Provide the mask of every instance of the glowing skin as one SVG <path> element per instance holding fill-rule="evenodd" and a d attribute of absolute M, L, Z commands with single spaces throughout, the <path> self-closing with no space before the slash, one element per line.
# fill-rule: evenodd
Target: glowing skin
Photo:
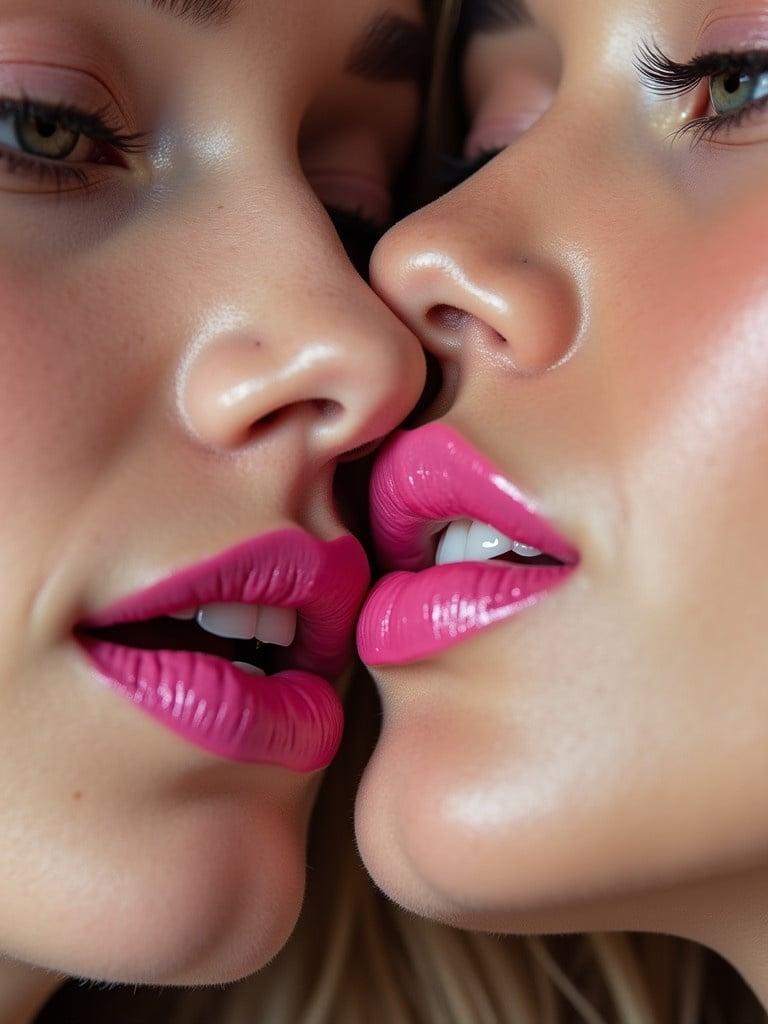
<path fill-rule="evenodd" d="M 454 388 L 440 407 L 443 418 L 516 484 L 581 556 L 577 570 L 540 603 L 418 662 L 373 669 L 386 707 L 383 736 L 360 792 L 357 819 L 361 851 L 374 877 L 392 897 L 418 912 L 460 924 L 513 932 L 628 928 L 667 931 L 700 940 L 728 955 L 768 1004 L 765 922 L 768 918 L 768 645 L 768 577 L 763 569 L 768 478 L 768 271 L 766 263 L 768 112 L 760 110 L 713 141 L 670 138 L 670 130 L 707 111 L 707 84 L 676 100 L 654 94 L 633 66 L 638 46 L 653 38 L 679 62 L 734 41 L 733 11 L 749 47 L 768 48 L 765 2 L 712 3 L 707 0 L 532 0 L 533 27 L 479 33 L 471 39 L 463 64 L 472 140 L 486 136 L 486 118 L 515 125 L 530 103 L 534 71 L 552 102 L 538 120 L 465 184 L 393 229 L 373 255 L 373 284 L 441 361 Z M 513 69 L 520 66 L 525 86 L 516 90 Z"/>
<path fill-rule="evenodd" d="M 28 1021 L 58 977 L 36 975 L 34 968 L 124 982 L 186 984 L 224 982 L 252 972 L 277 952 L 293 927 L 303 895 L 306 824 L 320 777 L 284 767 L 243 764 L 198 748 L 124 700 L 91 667 L 71 633 L 75 625 L 158 582 L 270 534 L 289 552 L 297 529 L 324 544 L 345 536 L 330 498 L 337 458 L 390 432 L 416 402 L 423 382 L 423 356 L 416 341 L 354 271 L 322 204 L 383 218 L 389 189 L 413 140 L 419 105 L 417 85 L 396 75 L 374 82 L 344 69 L 369 25 L 386 11 L 420 25 L 417 0 L 329 0 L 318 19 L 315 0 L 243 0 L 229 22 L 203 27 L 127 0 L 0 0 L 0 97 L 103 109 L 124 134 L 146 133 L 142 150 L 99 161 L 83 139 L 74 155 L 89 181 L 55 178 L 8 163 L 14 125 L 0 107 L 0 360 L 4 379 L 0 418 L 0 568 L 4 592 L 0 631 L 0 1023 Z M 352 640 L 353 612 L 343 626 Z"/>

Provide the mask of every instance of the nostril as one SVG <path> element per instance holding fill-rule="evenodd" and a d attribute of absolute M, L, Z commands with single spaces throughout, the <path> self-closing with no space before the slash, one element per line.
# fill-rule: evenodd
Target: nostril
<path fill-rule="evenodd" d="M 298 410 L 300 416 L 302 410 L 324 426 L 332 423 L 339 418 L 343 411 L 343 406 L 337 401 L 325 399 L 312 399 L 304 401 L 290 403 L 267 412 L 252 422 L 242 437 L 242 443 L 250 443 L 259 438 L 261 434 L 282 424 L 285 420 L 295 417 Z"/>
<path fill-rule="evenodd" d="M 327 399 L 318 399 L 313 401 L 313 405 L 322 421 L 326 423 L 338 418 L 343 412 L 343 407 L 338 401 Z"/>
<path fill-rule="evenodd" d="M 481 339 L 485 342 L 502 346 L 507 346 L 507 339 L 490 325 L 465 310 L 449 305 L 436 305 L 427 312 L 426 317 L 428 325 L 445 337 L 450 337 L 461 342 L 471 342 Z"/>
<path fill-rule="evenodd" d="M 453 306 L 441 304 L 433 307 L 426 313 L 426 319 L 429 326 L 443 331 L 447 331 L 453 333 L 459 333 L 466 322 L 470 318 L 470 314 Z"/>

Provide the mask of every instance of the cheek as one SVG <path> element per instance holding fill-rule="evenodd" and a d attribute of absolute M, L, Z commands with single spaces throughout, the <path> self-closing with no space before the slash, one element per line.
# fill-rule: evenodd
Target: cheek
<path fill-rule="evenodd" d="M 24 549 L 42 555 L 49 535 L 59 538 L 103 467 L 130 428 L 136 405 L 151 381 L 160 379 L 163 369 L 157 338 L 167 335 L 168 325 L 154 320 L 155 344 L 144 323 L 150 317 L 134 301 L 136 268 L 124 267 L 104 253 L 90 260 L 72 258 L 64 269 L 45 263 L 35 271 L 27 262 L 18 270 L 7 253 L 0 264 L 0 363 L 3 367 L 3 400 L 0 406 L 0 559 L 19 577 L 19 556 Z"/>
<path fill-rule="evenodd" d="M 0 630 L 4 639 L 0 665 L 6 664 L 24 623 L 14 614 L 27 615 L 30 587 L 37 586 L 46 560 L 52 556 L 54 546 L 61 545 L 78 508 L 98 472 L 105 447 L 110 444 L 110 415 L 106 410 L 115 393 L 109 382 L 114 371 L 105 347 L 100 349 L 98 336 L 116 328 L 117 319 L 107 310 L 97 314 L 91 303 L 69 296 L 66 287 L 49 276 L 44 289 L 40 274 L 14 270 L 6 263 L 0 266 L 0 364 L 3 368 L 3 399 L 0 405 L 0 575 L 9 584 Z M 7 684 L 0 669 L 0 690 Z"/>
<path fill-rule="evenodd" d="M 736 638 L 743 643 L 743 625 L 753 609 L 768 610 L 768 588 L 754 561 L 764 547 L 764 510 L 768 497 L 768 269 L 763 256 L 768 206 L 752 199 L 702 231 L 653 249 L 634 261 L 641 268 L 628 289 L 624 333 L 617 333 L 616 356 L 608 361 L 614 375 L 609 387 L 622 400 L 613 422 L 616 440 L 614 469 L 629 500 L 628 542 L 634 554 L 633 576 L 656 607 L 666 606 L 672 622 L 704 616 L 721 645 L 734 654 Z M 733 628 L 734 646 L 727 642 Z"/>
<path fill-rule="evenodd" d="M 119 378 L 120 368 L 114 368 L 113 334 L 120 331 L 120 317 L 106 304 L 69 291 L 65 283 L 48 277 L 43 288 L 42 275 L 4 271 L 0 291 L 0 358 L 5 369 L 5 393 L 0 415 L 2 491 L 8 501 L 7 481 L 24 481 L 26 487 L 50 490 L 51 478 L 75 472 L 100 435 L 97 426 L 104 423 L 103 412 L 108 406 L 108 393 Z"/>

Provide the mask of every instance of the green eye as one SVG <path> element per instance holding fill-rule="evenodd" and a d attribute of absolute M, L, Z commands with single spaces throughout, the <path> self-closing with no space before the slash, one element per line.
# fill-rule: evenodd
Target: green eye
<path fill-rule="evenodd" d="M 713 76 L 710 80 L 710 97 L 715 110 L 719 114 L 730 113 L 743 108 L 756 101 L 768 97 L 768 73 L 734 70 L 730 70 Z"/>

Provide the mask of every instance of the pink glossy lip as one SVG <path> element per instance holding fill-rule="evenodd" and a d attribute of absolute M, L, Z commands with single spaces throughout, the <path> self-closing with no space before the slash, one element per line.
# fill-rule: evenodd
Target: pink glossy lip
<path fill-rule="evenodd" d="M 384 567 L 397 570 L 380 581 L 367 600 L 358 623 L 358 650 L 363 661 L 372 666 L 401 664 L 429 657 L 532 605 L 571 576 L 579 561 L 579 553 L 537 513 L 532 501 L 457 432 L 443 424 L 436 422 L 414 431 L 396 435 L 379 454 L 371 482 L 371 512 L 374 541 Z M 495 560 L 434 566 L 435 535 L 453 519 L 474 519 L 491 525 L 506 535 L 538 549 L 562 563 L 551 565 L 521 565 Z"/>
<path fill-rule="evenodd" d="M 120 693 L 167 728 L 206 751 L 236 761 L 278 765 L 302 773 L 326 767 L 336 754 L 344 725 L 341 703 L 326 677 L 336 676 L 350 659 L 355 618 L 369 583 L 368 563 L 361 545 L 350 535 L 325 543 L 300 530 L 284 530 L 250 540 L 198 565 L 183 570 L 79 622 L 76 636 L 94 667 Z M 147 650 L 111 643 L 82 631 L 159 618 L 192 606 L 237 602 L 298 609 L 297 635 L 294 644 L 283 653 L 283 671 L 268 677 L 252 676 L 225 659 L 191 651 Z"/>

